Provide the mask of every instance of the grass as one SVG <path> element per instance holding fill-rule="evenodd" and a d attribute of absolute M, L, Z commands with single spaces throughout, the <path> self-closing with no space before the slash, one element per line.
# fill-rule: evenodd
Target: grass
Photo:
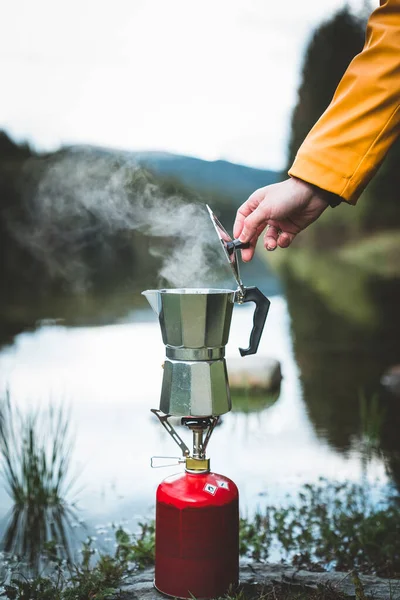
<path fill-rule="evenodd" d="M 72 444 L 68 426 L 68 418 L 61 408 L 57 410 L 51 406 L 47 412 L 30 411 L 26 416 L 22 416 L 19 411 L 12 407 L 9 394 L 7 394 L 0 407 L 0 449 L 2 460 L 2 473 L 6 485 L 6 489 L 16 505 L 21 506 L 28 502 L 49 506 L 64 502 L 73 482 L 69 477 L 69 467 Z"/>
<path fill-rule="evenodd" d="M 22 556 L 28 569 L 38 572 L 42 567 L 41 557 L 50 549 L 61 557 L 71 561 L 71 545 L 72 523 L 76 518 L 75 512 L 67 500 L 74 482 L 70 475 L 70 459 L 72 447 L 72 439 L 69 433 L 68 417 L 61 408 L 57 409 L 51 407 L 46 411 L 30 411 L 24 416 L 12 406 L 8 393 L 0 405 L 0 446 L 2 475 L 6 490 L 13 501 L 13 505 L 2 541 L 2 549 L 12 555 Z"/>

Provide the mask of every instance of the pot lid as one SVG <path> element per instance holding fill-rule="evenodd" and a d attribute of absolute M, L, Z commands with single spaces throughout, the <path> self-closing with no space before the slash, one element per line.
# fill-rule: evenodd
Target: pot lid
<path fill-rule="evenodd" d="M 248 243 L 241 242 L 237 239 L 232 239 L 226 230 L 215 215 L 208 205 L 206 205 L 212 222 L 223 249 L 224 254 L 232 270 L 235 279 L 241 291 L 244 292 L 244 286 L 241 280 L 237 255 L 237 250 L 241 248 L 245 248 L 249 246 Z"/>

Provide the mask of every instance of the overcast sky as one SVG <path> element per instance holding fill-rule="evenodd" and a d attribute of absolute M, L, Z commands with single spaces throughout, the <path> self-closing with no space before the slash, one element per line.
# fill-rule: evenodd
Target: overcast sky
<path fill-rule="evenodd" d="M 294 104 L 303 51 L 313 27 L 345 4 L 343 0 L 182 0 L 70 0 L 64 3 L 48 0 L 2 2 L 2 31 L 0 39 L 0 125 L 17 139 L 26 139 L 39 149 L 55 149 L 62 144 L 87 143 L 130 150 L 139 149 L 165 150 L 210 159 L 223 158 L 248 165 L 278 169 L 284 167 L 289 117 Z M 351 0 L 348 4 L 357 10 L 363 4 L 362 0 Z M 379 0 L 371 0 L 373 9 Z"/>

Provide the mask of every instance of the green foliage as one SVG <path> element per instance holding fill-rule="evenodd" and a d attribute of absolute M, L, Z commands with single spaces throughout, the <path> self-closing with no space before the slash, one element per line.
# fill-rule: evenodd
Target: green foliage
<path fill-rule="evenodd" d="M 263 514 L 257 514 L 252 521 L 248 521 L 242 524 L 241 552 L 249 556 L 260 559 L 268 558 L 272 544 L 277 544 L 283 555 L 299 567 L 310 568 L 332 566 L 338 570 L 349 570 L 356 569 L 363 572 L 375 572 L 382 576 L 400 576 L 400 518 L 398 498 L 391 498 L 381 505 L 375 504 L 370 495 L 371 491 L 359 485 L 346 483 L 332 483 L 322 480 L 320 485 L 304 485 L 295 502 L 290 502 L 284 507 L 267 506 Z"/>
<path fill-rule="evenodd" d="M 358 268 L 361 272 L 363 277 L 365 273 L 386 279 L 400 277 L 400 230 L 394 231 L 385 231 L 369 235 L 362 240 L 347 244 L 339 250 L 337 257 L 347 265 L 351 265 Z"/>
<path fill-rule="evenodd" d="M 153 564 L 154 564 L 155 550 L 155 525 L 153 521 L 148 523 L 139 523 L 141 530 L 140 534 L 133 539 L 121 528 L 117 529 L 116 534 L 116 539 L 118 544 L 117 557 L 126 562 L 135 562 L 139 568 L 144 568 Z"/>
<path fill-rule="evenodd" d="M 268 508 L 263 515 L 257 512 L 252 520 L 240 518 L 239 529 L 239 552 L 242 556 L 246 555 L 256 560 L 264 559 L 268 558 L 270 548 L 272 541 L 272 530 L 270 516 L 270 511 Z"/>
<path fill-rule="evenodd" d="M 305 485 L 295 500 L 282 507 L 268 506 L 262 514 L 256 514 L 253 519 L 240 519 L 240 553 L 256 560 L 266 560 L 272 546 L 280 548 L 283 556 L 300 568 L 320 569 L 329 566 L 341 570 L 352 571 L 358 599 L 362 600 L 362 585 L 355 569 L 362 572 L 374 572 L 384 576 L 396 576 L 400 574 L 400 517 L 397 498 L 390 498 L 380 506 L 371 499 L 371 490 L 358 485 L 345 483 L 341 484 L 321 480 L 319 485 Z M 12 579 L 4 584 L 4 598 L 23 600 L 80 600 L 117 598 L 120 584 L 133 570 L 154 564 L 154 522 L 140 524 L 140 533 L 132 536 L 121 528 L 116 529 L 116 550 L 114 556 L 98 554 L 90 538 L 83 546 L 80 564 L 67 566 L 60 560 L 55 561 L 53 571 L 49 577 L 22 578 L 17 565 L 13 569 Z M 232 590 L 224 596 L 224 600 L 274 599 L 278 600 L 311 598 L 315 600 L 339 600 L 343 595 L 327 586 L 314 590 L 282 585 L 260 587 L 246 585 L 236 592 Z"/>
<path fill-rule="evenodd" d="M 101 554 L 96 565 L 92 567 L 90 563 L 91 559 L 95 552 L 92 547 L 92 540 L 89 539 L 82 549 L 82 560 L 80 565 L 76 565 L 70 570 L 69 577 L 62 589 L 61 600 L 86 600 L 92 598 L 99 600 L 103 600 L 115 596 L 115 591 L 126 569 L 126 565 L 115 557 Z"/>
<path fill-rule="evenodd" d="M 13 566 L 11 580 L 3 585 L 5 592 L 3 597 L 13 600 L 105 600 L 116 597 L 120 583 L 127 575 L 136 569 L 144 567 L 154 563 L 154 523 L 140 524 L 140 531 L 138 535 L 130 535 L 119 527 L 116 531 L 116 550 L 114 556 L 99 554 L 93 546 L 93 541 L 90 537 L 83 545 L 81 563 L 67 565 L 58 559 L 54 562 L 51 574 L 47 578 L 41 575 L 30 579 L 21 576 L 18 565 Z"/>
<path fill-rule="evenodd" d="M 323 301 L 323 305 L 333 313 L 348 322 L 356 323 L 367 331 L 380 320 L 380 311 L 370 292 L 370 275 L 367 268 L 361 269 L 350 261 L 337 255 L 334 251 L 316 252 L 308 248 L 299 248 L 295 252 L 277 253 L 272 257 L 268 257 L 269 262 L 278 270 L 284 280 L 302 281 Z M 304 317 L 296 326 L 305 324 Z"/>
<path fill-rule="evenodd" d="M 4 585 L 4 597 L 13 600 L 61 600 L 61 591 L 58 584 L 50 579 L 45 577 L 38 577 L 33 580 L 21 580 L 9 585 L 8 584 Z"/>

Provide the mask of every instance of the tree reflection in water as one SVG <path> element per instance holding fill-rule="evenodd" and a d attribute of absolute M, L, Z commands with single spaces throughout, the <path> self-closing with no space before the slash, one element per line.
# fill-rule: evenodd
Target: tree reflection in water
<path fill-rule="evenodd" d="M 0 410 L 0 446 L 2 466 L 2 474 L 6 489 L 14 503 L 9 516 L 2 542 L 2 547 L 5 552 L 22 560 L 27 570 L 36 574 L 44 568 L 48 559 L 72 561 L 73 534 L 73 524 L 78 520 L 75 507 L 67 502 L 67 497 L 71 494 L 75 481 L 70 475 L 70 461 L 73 442 L 69 430 L 69 417 L 62 408 L 51 407 L 44 411 L 30 411 L 24 415 L 12 405 L 9 394 L 5 398 L 2 402 Z"/>
<path fill-rule="evenodd" d="M 345 454 L 354 449 L 360 450 L 361 459 L 368 461 L 373 456 L 382 458 L 396 486 L 400 489 L 400 406 L 398 400 L 387 392 L 380 383 L 382 375 L 388 367 L 399 362 L 400 352 L 400 278 L 381 276 L 342 262 L 338 257 L 326 255 L 312 256 L 299 251 L 291 255 L 290 261 L 280 266 L 280 273 L 285 289 L 291 321 L 292 334 L 296 361 L 299 367 L 304 399 L 308 414 L 317 434 L 337 450 Z"/>

